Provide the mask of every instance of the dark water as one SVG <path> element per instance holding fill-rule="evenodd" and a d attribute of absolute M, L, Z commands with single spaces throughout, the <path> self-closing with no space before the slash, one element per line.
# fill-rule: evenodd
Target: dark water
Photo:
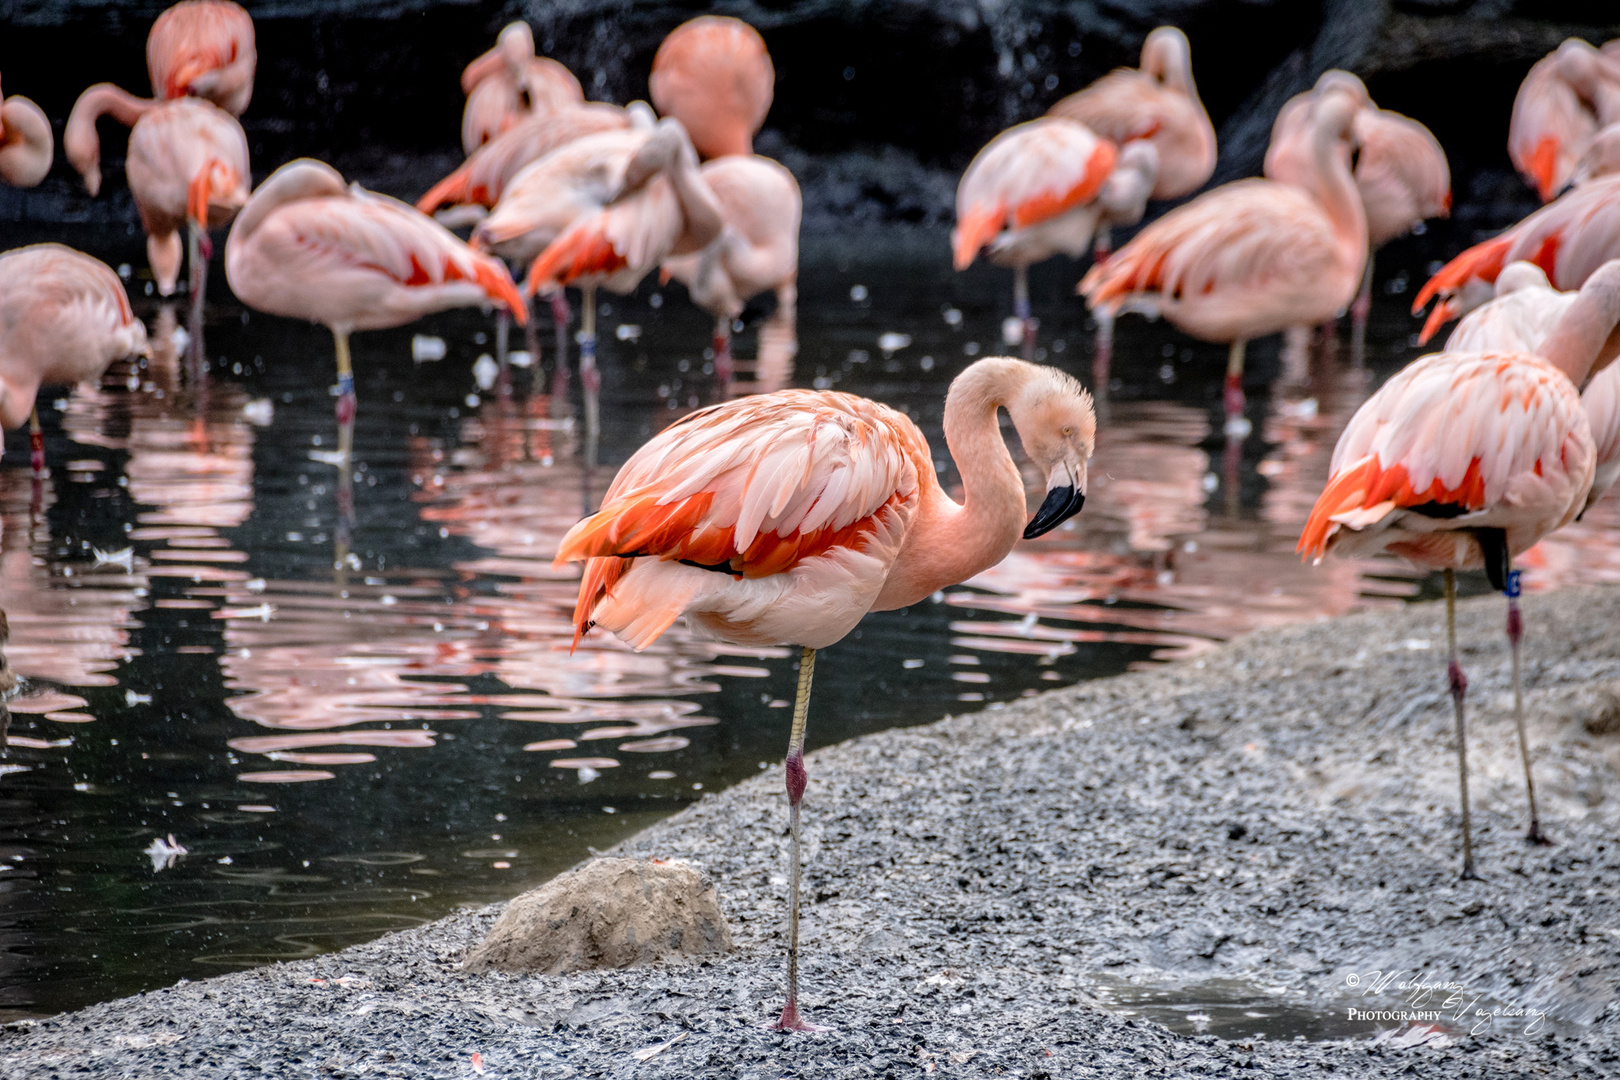
<path fill-rule="evenodd" d="M 479 387 L 474 363 L 493 348 L 491 319 L 468 311 L 354 339 L 360 403 L 351 480 L 355 518 L 345 545 L 335 464 L 331 344 L 325 330 L 242 312 L 216 277 L 206 327 L 207 382 L 185 380 L 175 351 L 111 371 L 101 388 L 41 400 L 52 477 L 30 482 L 24 433 L 11 433 L 0 475 L 0 601 L 11 621 L 10 663 L 27 678 L 0 776 L 0 1018 L 46 1014 L 188 978 L 317 953 L 521 891 L 694 799 L 777 763 L 785 746 L 793 673 L 788 650 L 744 650 L 693 641 L 677 628 L 640 656 L 594 636 L 569 656 L 574 575 L 549 568 L 558 538 L 599 499 L 616 466 L 647 437 L 713 394 L 703 367 L 709 327 L 677 287 L 609 300 L 600 313 L 604 378 L 599 466 L 584 466 L 574 400 L 551 399 L 548 375 L 517 368 L 509 386 Z M 1300 565 L 1291 549 L 1342 425 L 1375 383 L 1413 355 L 1403 295 L 1380 296 L 1362 370 L 1333 342 L 1290 365 L 1263 346 L 1251 349 L 1250 438 L 1224 462 L 1218 420 L 1223 351 L 1133 319 L 1121 323 L 1109 403 L 1084 514 L 977 579 L 906 611 L 875 616 L 822 658 L 809 731 L 814 745 L 958 712 L 1197 651 L 1246 630 L 1401 600 L 1423 585 L 1395 563 Z M 951 275 L 942 232 L 806 239 L 796 344 L 781 316 L 751 318 L 736 347 L 759 384 L 835 386 L 904 407 L 932 439 L 948 488 L 954 481 L 938 429 L 945 386 L 971 357 L 997 352 L 1011 283 L 993 270 Z M 1620 509 L 1612 498 L 1529 557 L 1531 587 L 1620 578 Z M 1076 268 L 1051 264 L 1033 276 L 1044 358 L 1091 380 L 1091 332 L 1072 290 Z M 66 237 L 114 262 L 133 262 L 137 309 L 165 341 L 172 315 L 142 296 L 143 262 L 125 238 Z M 442 338 L 443 360 L 415 363 L 412 337 Z M 171 835 L 187 852 L 167 864 L 147 851 Z"/>

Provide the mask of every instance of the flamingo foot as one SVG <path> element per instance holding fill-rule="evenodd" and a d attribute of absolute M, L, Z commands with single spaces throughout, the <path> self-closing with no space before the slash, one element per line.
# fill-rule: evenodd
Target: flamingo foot
<path fill-rule="evenodd" d="M 39 431 L 31 431 L 30 436 L 30 460 L 32 472 L 32 478 L 37 481 L 45 479 L 48 475 L 45 464 L 45 455 L 43 433 Z"/>
<path fill-rule="evenodd" d="M 1252 423 L 1244 416 L 1246 403 L 1240 375 L 1228 374 L 1226 378 L 1223 393 L 1223 404 L 1225 416 L 1225 434 L 1235 438 L 1245 438 L 1252 430 Z"/>
<path fill-rule="evenodd" d="M 712 340 L 714 372 L 717 381 L 724 385 L 729 385 L 734 378 L 734 367 L 729 333 L 716 333 Z"/>
<path fill-rule="evenodd" d="M 765 1026 L 773 1030 L 793 1031 L 810 1033 L 831 1031 L 831 1027 L 813 1024 L 803 1019 L 799 1011 L 795 1000 L 790 998 L 787 1002 L 778 1021 Z"/>

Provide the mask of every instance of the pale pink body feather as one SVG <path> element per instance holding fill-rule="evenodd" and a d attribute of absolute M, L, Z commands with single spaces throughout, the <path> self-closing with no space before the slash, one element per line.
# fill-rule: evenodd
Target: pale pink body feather
<path fill-rule="evenodd" d="M 616 106 L 594 102 L 563 107 L 555 112 L 531 114 L 473 151 L 464 164 L 417 202 L 418 208 L 430 213 L 444 204 L 474 204 L 492 207 L 500 201 L 514 178 L 522 169 L 562 146 L 586 136 L 629 129 L 633 124 L 629 112 Z"/>
<path fill-rule="evenodd" d="M 185 0 L 164 11 L 153 24 L 146 46 L 148 68 L 155 96 L 165 101 L 189 95 L 207 99 L 235 116 L 241 116 L 250 102 L 256 70 L 256 43 L 252 19 L 242 7 L 227 0 Z"/>
<path fill-rule="evenodd" d="M 37 104 L 25 97 L 0 95 L 0 181 L 17 187 L 33 187 L 40 183 L 49 171 L 54 151 L 54 138 L 49 120 Z"/>
<path fill-rule="evenodd" d="M 728 155 L 704 163 L 701 172 L 719 205 L 724 225 L 720 237 L 698 252 L 664 259 L 662 269 L 686 286 L 694 303 L 717 317 L 733 319 L 742 313 L 746 300 L 759 293 L 774 289 L 786 302 L 796 291 L 802 196 L 793 175 L 775 161 L 757 156 Z"/>

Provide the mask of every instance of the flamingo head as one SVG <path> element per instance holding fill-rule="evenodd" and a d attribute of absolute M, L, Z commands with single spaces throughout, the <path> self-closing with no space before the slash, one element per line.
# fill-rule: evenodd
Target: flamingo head
<path fill-rule="evenodd" d="M 1084 504 L 1088 465 L 1095 447 L 1096 422 L 1092 396 L 1072 377 L 1056 369 L 1006 360 L 1025 369 L 1021 384 L 1006 404 L 1027 456 L 1047 478 L 1047 494 L 1022 536 L 1032 538 L 1045 534 L 1079 511 Z"/>

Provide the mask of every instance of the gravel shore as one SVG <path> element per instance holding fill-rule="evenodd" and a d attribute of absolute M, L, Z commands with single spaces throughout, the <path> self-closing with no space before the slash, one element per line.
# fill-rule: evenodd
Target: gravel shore
<path fill-rule="evenodd" d="M 549 978 L 467 974 L 457 965 L 500 911 L 478 909 L 321 958 L 188 983 L 0 1032 L 0 1072 L 7 1076 L 631 1077 L 1176 1076 L 1390 1075 L 1615 1077 L 1620 1063 L 1620 589 L 1589 588 L 1526 598 L 1527 697 L 1544 820 L 1556 846 L 1527 847 L 1500 597 L 1465 602 L 1458 623 L 1471 684 L 1476 846 L 1484 881 L 1459 882 L 1454 750 L 1443 677 L 1443 610 L 1433 603 L 1255 634 L 1194 661 L 1092 683 L 920 728 L 886 732 L 816 752 L 808 760 L 804 1010 L 830 1032 L 790 1036 L 758 1027 L 780 1008 L 786 872 L 785 801 L 776 771 L 705 799 L 611 852 L 694 860 L 712 873 L 738 949 L 719 961 Z M 1157 987 L 1185 996 L 1251 995 L 1277 1004 L 1254 1009 L 1216 1025 L 1233 1038 L 1173 1033 L 1129 1003 Z M 1330 1042 L 1289 1037 L 1286 1016 L 1321 1017 Z M 1435 1024 L 1353 1018 L 1350 1010 L 1442 1013 Z"/>

